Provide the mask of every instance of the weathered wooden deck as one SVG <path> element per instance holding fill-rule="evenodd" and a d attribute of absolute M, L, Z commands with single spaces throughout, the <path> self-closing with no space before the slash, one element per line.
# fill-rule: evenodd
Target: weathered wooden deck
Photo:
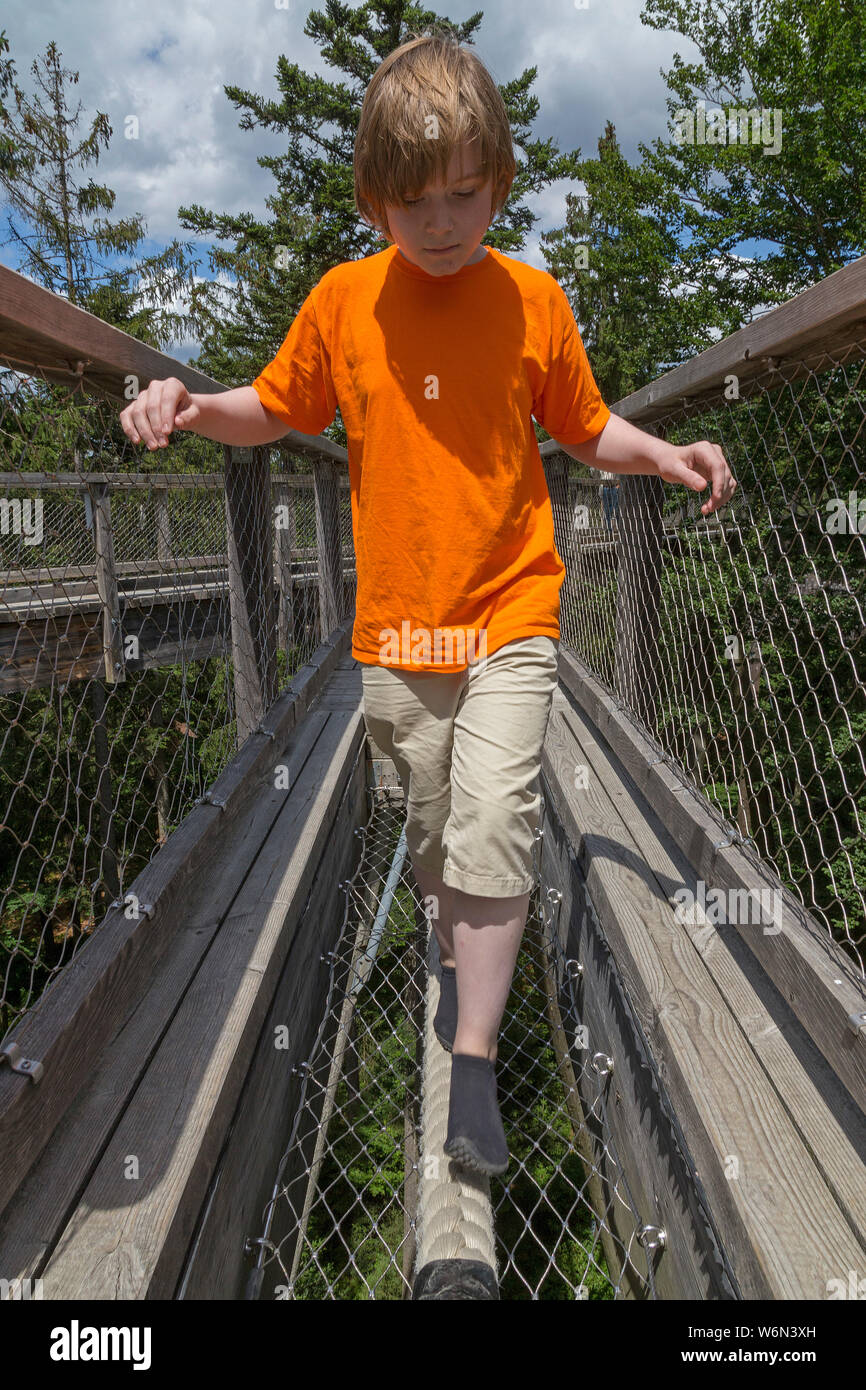
<path fill-rule="evenodd" d="M 0 1267 L 23 1279 L 40 1273 L 46 1298 L 241 1298 L 258 1217 L 269 1195 L 316 1025 L 338 920 L 338 888 L 359 853 L 352 831 L 364 823 L 369 766 L 358 663 L 350 657 L 348 626 L 322 647 L 272 713 L 267 730 L 242 748 L 213 791 L 215 804 L 198 807 L 137 884 L 154 913 L 106 924 L 28 1020 L 19 1038 L 21 1049 L 44 1060 L 40 1085 L 0 1072 L 5 1121 L 0 1149 L 0 1186 L 13 1197 L 0 1218 Z M 577 1053 L 583 1112 L 599 1120 L 592 1070 L 600 1077 L 613 1144 L 601 1142 L 594 1157 L 609 1200 L 611 1233 L 626 1248 L 634 1244 L 633 1214 L 612 1198 L 620 1166 L 636 1209 L 666 1238 L 652 1256 L 657 1297 L 822 1299 L 827 1281 L 858 1265 L 866 1235 L 863 1152 L 864 1049 L 845 1017 L 865 1000 L 846 957 L 788 905 L 783 940 L 751 925 L 682 925 L 675 920 L 671 894 L 706 872 L 715 883 L 743 881 L 737 848 L 713 848 L 714 827 L 694 811 L 666 765 L 653 766 L 632 730 L 603 709 L 588 673 L 565 652 L 543 759 L 545 807 L 540 885 L 556 916 L 558 990 L 565 1013 L 569 988 L 576 987 L 588 1041 Z M 592 769 L 585 788 L 574 788 L 576 766 Z M 274 1047 L 279 1026 L 288 1025 L 288 1046 Z"/>
<path fill-rule="evenodd" d="M 0 1071 L 0 1279 L 41 1278 L 47 1299 L 230 1299 L 274 1295 L 275 1264 L 263 1261 L 262 1217 L 277 1183 L 310 1179 L 308 1155 L 287 1143 L 314 1044 L 328 1018 L 345 881 L 357 869 L 373 785 L 396 780 L 367 737 L 346 601 L 353 583 L 339 496 L 346 451 L 290 432 L 290 448 L 314 459 L 310 478 L 279 478 L 263 450 L 224 449 L 224 471 L 203 481 L 224 503 L 226 555 L 173 548 L 162 517 L 157 560 L 116 559 L 111 496 L 137 484 L 133 474 L 4 474 L 10 489 L 86 488 L 91 498 L 95 565 L 9 570 L 0 608 L 1 693 L 87 679 L 94 702 L 96 805 L 111 810 L 106 698 L 144 667 L 209 656 L 213 640 L 231 657 L 234 757 L 18 1025 Z M 866 1243 L 866 984 L 851 955 L 767 869 L 781 921 L 683 919 L 674 909 L 678 892 L 754 895 L 765 875 L 745 846 L 763 811 L 749 785 L 756 746 L 743 735 L 738 789 L 742 834 L 725 832 L 694 784 L 640 730 L 656 730 L 662 553 L 687 543 L 663 524 L 659 479 L 629 479 L 613 535 L 579 529 L 570 467 L 552 440 L 542 445 L 557 536 L 571 587 L 602 572 L 612 641 L 599 639 L 600 599 L 586 606 L 587 646 L 610 663 L 619 704 L 565 642 L 544 753 L 536 909 L 519 962 L 534 1002 L 529 1014 L 551 1048 L 550 1107 L 567 1138 L 566 1162 L 583 1165 L 580 1206 L 601 1243 L 614 1296 L 636 1299 L 826 1299 L 830 1285 L 862 1267 Z M 732 368 L 744 386 L 793 352 L 792 380 L 808 375 L 829 351 L 849 349 L 866 301 L 866 257 L 617 405 L 622 415 L 648 425 L 678 403 L 714 401 Z M 55 381 L 106 392 L 115 406 L 130 371 L 143 383 L 173 370 L 194 390 L 222 388 L 0 268 L 6 361 Z M 294 589 L 315 588 L 316 634 L 328 634 L 284 690 L 278 686 L 276 654 L 293 636 Z M 288 538 L 272 535 L 272 485 L 309 488 L 316 565 Z M 735 722 L 748 730 L 756 681 L 742 655 L 728 691 Z M 420 1208 L 418 1156 L 407 1120 L 403 1215 L 409 1232 Z M 281 1212 L 266 1238 L 289 1259 L 300 1236 Z M 510 1138 L 535 1145 L 511 1093 Z M 684 680 L 697 655 L 683 615 Z M 163 480 L 151 474 L 141 483 L 164 508 Z M 502 1200 L 481 1194 L 494 1222 L 508 1214 Z M 417 1067 L 428 1068 L 435 1041 L 428 1027 Z M 725 545 L 724 521 L 694 529 Z"/>

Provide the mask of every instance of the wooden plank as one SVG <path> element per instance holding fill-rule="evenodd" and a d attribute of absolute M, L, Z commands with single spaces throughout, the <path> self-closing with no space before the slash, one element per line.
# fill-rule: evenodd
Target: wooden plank
<path fill-rule="evenodd" d="M 101 675 L 104 665 L 99 624 L 73 614 L 60 632 L 55 618 L 31 621 L 13 626 L 0 623 L 0 693 L 53 686 L 66 687 L 73 682 Z M 212 598 L 192 611 L 179 605 L 148 607 L 142 612 L 122 606 L 122 626 L 125 634 L 138 636 L 140 657 L 125 662 L 128 673 L 222 656 L 227 650 L 225 602 Z"/>
<path fill-rule="evenodd" d="M 138 377 L 141 389 L 152 380 L 176 375 L 191 391 L 206 393 L 228 389 L 204 374 L 148 346 L 8 267 L 0 266 L 0 340 L 4 359 L 22 368 L 65 367 L 71 385 L 75 384 L 75 363 L 82 359 L 86 366 L 86 376 L 111 389 L 119 398 L 123 398 L 125 377 L 131 374 Z"/>
<path fill-rule="evenodd" d="M 745 1298 L 824 1298 L 827 1278 L 837 1277 L 839 1267 L 854 1267 L 863 1254 L 775 1091 L 689 937 L 680 926 L 618 814 L 608 788 L 617 775 L 612 762 L 590 774 L 578 792 L 568 782 L 568 768 L 574 766 L 575 717 L 561 692 L 556 692 L 543 763 L 557 811 L 571 839 L 631 1001 L 658 1065 Z M 738 1164 L 737 1181 L 730 1180 L 725 1166 L 733 1155 Z M 807 1228 L 801 1219 L 804 1203 L 811 1214 Z"/>
<path fill-rule="evenodd" d="M 274 599 L 270 485 L 265 450 L 224 447 L 226 484 L 225 501 L 229 563 L 229 588 L 237 747 L 241 747 L 272 703 L 277 691 L 277 663 L 276 658 L 277 612 Z M 322 629 L 323 635 L 336 627 L 336 622 Z"/>
<path fill-rule="evenodd" d="M 127 404 L 126 387 L 129 376 L 136 378 L 139 391 L 156 379 L 178 377 L 191 392 L 208 393 L 230 389 L 191 367 L 143 343 L 7 267 L 0 265 L 0 344 L 0 358 L 14 368 L 77 387 L 84 384 Z M 346 458 L 346 451 L 325 436 L 311 437 L 289 429 L 278 441 L 284 448 L 313 457 Z"/>
<path fill-rule="evenodd" d="M 635 1237 L 644 1223 L 666 1229 L 666 1246 L 651 1255 L 655 1294 L 659 1299 L 730 1299 L 740 1295 L 722 1252 L 700 1185 L 693 1177 L 694 1165 L 625 988 L 580 867 L 556 812 L 547 778 L 542 777 L 546 804 L 542 860 L 544 880 L 563 894 L 554 920 L 562 949 L 558 964 L 563 967 L 568 960 L 582 965 L 582 974 L 573 973 L 570 986 L 563 968 L 560 985 L 564 1014 L 586 1028 L 586 1047 L 573 1034 L 569 1039 L 588 1130 L 593 1135 L 597 1169 L 605 1195 L 604 1210 L 596 1213 L 609 1230 L 625 1266 L 619 1296 L 628 1299 L 649 1299 L 648 1253 Z M 605 1079 L 593 1068 L 592 1059 L 599 1052 L 614 1058 L 613 1072 Z M 572 990 L 577 1008 L 569 1007 Z"/>
<path fill-rule="evenodd" d="M 5 580 L 2 587 L 3 600 L 0 611 L 4 613 L 29 600 L 66 599 L 72 607 L 76 599 L 86 599 L 98 591 L 96 587 L 96 566 L 55 566 L 49 569 L 4 571 L 0 577 Z M 119 592 L 135 591 L 136 583 L 146 577 L 162 581 L 162 585 L 156 584 L 154 588 L 166 587 L 169 592 L 176 587 L 185 593 L 189 585 L 227 576 L 227 556 L 202 556 L 166 563 L 148 560 L 114 563 Z M 15 584 L 9 581 L 15 575 Z"/>
<path fill-rule="evenodd" d="M 214 946 L 205 959 L 111 1139 L 42 1278 L 48 1298 L 171 1298 L 258 1039 L 364 734 L 361 714 L 335 711 L 285 797 L 285 805 L 240 892 Z M 126 1155 L 138 1156 L 140 1179 L 136 1188 L 125 1177 Z"/>
<path fill-rule="evenodd" d="M 0 606 L 0 621 L 22 621 L 29 618 L 100 610 L 101 604 L 99 590 L 93 580 L 83 581 L 68 581 L 54 585 L 43 584 L 29 588 L 24 585 L 7 586 L 4 599 Z M 135 605 L 182 600 L 205 599 L 227 592 L 229 571 L 224 567 L 209 571 L 179 571 L 151 577 L 144 574 L 128 578 L 118 585 L 118 596 L 121 604 Z M 302 561 L 293 560 L 291 579 L 293 588 L 318 582 L 316 569 Z M 343 580 L 355 578 L 354 556 L 343 567 Z"/>
<path fill-rule="evenodd" d="M 48 616 L 38 615 L 5 623 L 0 619 L 0 694 L 54 685 L 64 686 L 102 673 L 104 664 L 101 625 L 88 618 L 85 605 L 79 613 L 72 608 L 59 626 L 60 610 Z M 142 596 L 140 601 L 121 598 L 121 629 L 125 636 L 133 634 L 139 637 L 139 656 L 124 662 L 127 673 L 221 656 L 227 651 L 228 618 L 224 611 L 227 586 L 183 596 L 171 604 L 155 603 Z M 303 592 L 318 585 L 316 577 L 293 580 L 293 587 Z M 91 610 L 99 612 L 98 599 Z"/>
<path fill-rule="evenodd" d="M 324 460 L 319 460 L 314 464 L 316 537 L 319 560 L 318 566 L 320 626 L 322 632 L 330 631 L 339 621 L 344 609 L 344 597 L 341 570 L 339 508 L 335 470 L 332 464 Z"/>
<path fill-rule="evenodd" d="M 272 775 L 273 750 L 266 730 L 246 743 L 209 791 L 223 806 L 205 803 L 195 808 L 130 886 L 130 918 L 123 907 L 110 910 L 93 935 L 10 1034 L 8 1040 L 19 1045 L 22 1055 L 42 1062 L 45 1074 L 38 1085 L 7 1067 L 0 1067 L 0 1212 L 5 1208 L 82 1086 L 102 1050 L 145 987 L 160 956 L 174 936 L 190 882 L 212 846 L 245 812 L 251 799 Z M 267 730 L 274 731 L 276 742 L 287 739 L 292 728 L 323 688 L 341 656 L 350 648 L 351 618 L 317 649 L 310 666 L 302 668 L 268 714 Z M 152 904 L 152 917 L 138 909 Z"/>
<path fill-rule="evenodd" d="M 73 680 L 81 680 L 102 673 L 104 666 L 101 622 L 82 614 L 68 615 L 62 624 L 52 617 L 0 625 L 0 694 L 55 684 L 62 686 Z"/>
<path fill-rule="evenodd" d="M 774 1087 L 847 1222 L 866 1248 L 866 1170 L 863 1153 L 866 1137 L 862 1113 L 783 998 L 770 982 L 731 924 L 680 923 L 704 963 Z M 619 785 L 608 779 L 605 785 L 622 821 L 656 881 L 659 892 L 669 900 L 673 890 L 685 888 L 696 894 L 696 874 L 655 811 L 645 800 L 621 765 Z M 589 776 L 606 777 L 612 760 L 586 719 L 574 710 L 565 716 L 575 740 L 576 757 L 587 767 Z M 823 1232 L 827 1249 L 834 1249 L 833 1232 Z"/>
<path fill-rule="evenodd" d="M 655 730 L 657 683 L 656 662 L 660 617 L 661 571 L 661 520 L 664 485 L 659 477 L 623 476 L 620 487 L 620 516 L 617 537 L 618 577 L 615 624 L 615 680 L 618 694 L 648 727 Z"/>
<path fill-rule="evenodd" d="M 697 875 L 709 886 L 727 892 L 765 889 L 779 893 L 781 931 L 767 934 L 749 923 L 735 923 L 737 930 L 795 1014 L 861 1110 L 866 1109 L 866 1031 L 853 1032 L 848 1017 L 866 1011 L 866 987 L 852 960 L 768 869 L 755 863 L 736 845 L 718 847 L 723 838 L 717 821 L 695 790 L 661 760 L 650 742 L 611 702 L 607 692 L 573 653 L 560 647 L 559 678 L 619 758 L 646 800 L 655 807 L 676 841 L 684 847 Z"/>
<path fill-rule="evenodd" d="M 211 840 L 196 874 L 190 880 L 178 929 L 156 966 L 148 989 L 135 999 L 110 1045 L 103 1050 L 78 1098 L 61 1119 L 39 1159 L 0 1218 L 0 1272 L 15 1270 L 15 1277 L 37 1277 L 56 1246 L 84 1183 L 88 1180 L 131 1095 L 146 1070 L 158 1042 L 230 910 L 240 888 L 284 804 L 285 794 L 270 786 L 254 799 L 248 813 Z M 278 752 L 281 760 L 292 757 L 302 763 L 311 753 L 327 721 L 328 713 L 317 707 L 307 713 Z M 220 901 L 214 904 L 211 887 L 219 881 Z"/>
<path fill-rule="evenodd" d="M 110 493 L 105 485 L 95 485 L 91 490 L 94 526 L 94 540 L 96 552 L 96 581 L 102 615 L 102 638 L 104 665 L 104 679 L 108 685 L 125 681 L 123 649 L 120 639 L 120 608 L 114 551 Z"/>
<path fill-rule="evenodd" d="M 294 629 L 294 615 L 292 573 L 292 557 L 296 542 L 296 492 L 290 483 L 278 483 L 274 490 L 276 510 L 275 580 L 279 596 L 278 609 L 278 647 L 286 653 L 291 648 Z"/>
<path fill-rule="evenodd" d="M 292 1068 L 310 1055 L 322 1011 L 329 970 L 323 955 L 335 947 L 342 925 L 345 896 L 339 885 L 356 870 L 361 845 L 353 831 L 366 820 L 365 746 L 360 745 L 352 777 L 316 874 L 304 914 L 291 947 L 244 1086 L 224 1151 L 210 1185 L 201 1220 L 183 1269 L 176 1296 L 187 1300 L 244 1299 L 247 1281 L 256 1258 L 244 1257 L 244 1240 L 258 1237 L 300 1097 L 303 1077 Z M 298 1153 L 289 1156 L 282 1179 L 289 1183 L 302 1156 Z M 275 1029 L 288 1025 L 289 1047 L 275 1048 Z"/>

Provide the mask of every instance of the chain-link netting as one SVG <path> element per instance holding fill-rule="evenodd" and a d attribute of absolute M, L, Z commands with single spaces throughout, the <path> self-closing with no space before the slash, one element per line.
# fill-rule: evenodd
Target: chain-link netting
<path fill-rule="evenodd" d="M 123 403 L 10 370 L 0 372 L 0 551 L 2 647 L 0 690 L 0 1038 L 15 1026 L 229 762 L 246 735 L 322 639 L 354 607 L 355 575 L 348 482 L 343 468 L 321 470 L 281 449 L 234 451 L 189 434 L 158 456 L 130 446 L 117 421 Z M 718 812 L 862 965 L 866 722 L 862 674 L 865 517 L 863 343 L 831 359 L 771 367 L 724 404 L 687 406 L 652 424 L 676 444 L 708 436 L 722 445 L 740 485 L 731 505 L 707 520 L 698 515 L 703 498 L 647 478 L 605 483 L 559 454 L 547 462 L 558 548 L 568 570 L 561 594 L 562 640 Z M 314 1050 L 302 1067 L 301 1099 L 256 1252 L 262 1295 L 299 1299 L 404 1298 L 412 1287 L 420 1184 L 427 1180 L 421 1107 L 427 954 L 408 858 L 386 894 L 402 831 L 402 802 L 390 792 L 375 793 L 360 868 L 346 886 L 346 911 Z M 654 1297 L 652 1270 L 639 1237 L 654 1216 L 634 1206 L 606 1117 L 604 1052 L 583 1052 L 573 1039 L 580 1022 L 551 921 L 550 892 L 539 876 L 499 1040 L 497 1079 L 511 1162 L 489 1188 L 501 1298 Z"/>
<path fill-rule="evenodd" d="M 329 630 L 353 611 L 356 585 L 348 478 L 345 468 L 326 464 L 316 482 L 314 461 L 279 448 L 226 452 L 222 445 L 191 435 L 175 435 L 169 448 L 149 453 L 130 444 L 117 419 L 126 402 L 14 370 L 0 357 L 0 924 L 0 1040 L 50 984 L 229 762 L 248 733 L 322 640 L 322 612 Z M 318 554 L 322 536 L 331 546 L 338 531 L 340 555 L 331 566 L 332 592 L 323 596 Z"/>
<path fill-rule="evenodd" d="M 459 1179 L 461 1170 L 438 1150 L 424 1126 L 425 1011 L 431 938 L 405 845 L 403 791 L 380 785 L 371 789 L 360 862 L 343 889 L 342 925 L 329 961 L 329 986 L 310 1055 L 294 1069 L 301 1077 L 300 1096 L 260 1232 L 247 1245 L 256 1262 L 247 1296 L 296 1300 L 401 1299 L 410 1297 L 418 1270 L 417 1219 L 425 1183 Z M 498 1041 L 496 1087 L 511 1160 L 505 1174 L 488 1180 L 500 1299 L 655 1298 L 649 1227 L 654 1214 L 637 1212 L 620 1166 L 607 1115 L 608 1056 L 585 1045 L 573 973 L 566 968 L 550 905 L 555 893 L 541 880 L 538 836 L 532 853 L 536 883 Z M 440 1047 L 426 1029 L 427 1049 Z"/>
<path fill-rule="evenodd" d="M 652 479 L 624 477 L 609 483 L 558 456 L 547 463 L 557 542 L 568 572 L 561 593 L 561 644 L 573 650 L 610 692 L 612 700 L 653 739 L 659 751 L 710 804 L 747 853 L 774 868 L 783 882 L 862 968 L 866 919 L 866 704 L 863 666 L 866 594 L 866 383 L 863 340 L 831 356 L 773 364 L 739 389 L 739 398 L 682 407 L 647 426 L 676 445 L 708 438 L 722 447 L 738 485 L 730 504 L 706 518 L 699 511 L 707 496 Z"/>

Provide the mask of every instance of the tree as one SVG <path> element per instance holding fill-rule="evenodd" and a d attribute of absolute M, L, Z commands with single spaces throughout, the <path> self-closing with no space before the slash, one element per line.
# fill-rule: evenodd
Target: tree
<path fill-rule="evenodd" d="M 87 134 L 76 143 L 81 103 L 73 114 L 68 112 L 66 82 L 77 83 L 79 74 L 61 67 L 61 54 L 52 41 L 31 67 L 43 95 L 31 100 L 15 82 L 12 59 L 0 64 L 0 99 L 11 90 L 16 116 L 2 109 L 6 134 L 0 149 L 0 180 L 12 211 L 7 216 L 9 239 L 23 254 L 22 270 L 47 288 L 145 342 L 161 348 L 186 331 L 190 319 L 164 307 L 185 288 L 190 278 L 184 255 L 192 246 L 174 241 L 160 253 L 120 269 L 96 258 L 95 253 L 133 254 L 147 232 L 139 214 L 113 222 L 96 214 L 114 208 L 115 192 L 91 179 L 83 186 L 76 184 L 75 166 L 99 162 L 100 147 L 108 147 L 113 131 L 106 114 L 98 111 Z M 22 229 L 13 220 L 14 211 L 29 225 Z"/>
<path fill-rule="evenodd" d="M 639 146 L 648 163 L 679 195 L 683 228 L 706 267 L 705 284 L 716 283 L 732 313 L 739 305 L 740 323 L 757 304 L 782 302 L 863 253 L 866 237 L 866 13 L 859 0 L 733 0 L 699 0 L 688 6 L 677 0 L 646 0 L 642 21 L 656 29 L 674 29 L 697 45 L 701 59 L 689 64 L 675 53 L 673 69 L 664 75 L 672 95 L 666 102 L 675 126 L 675 139 Z M 751 238 L 779 248 L 754 258 L 748 278 L 717 279 L 718 267 L 729 273 L 741 264 L 733 248 Z M 756 144 L 754 118 L 748 131 L 731 109 L 762 113 Z M 690 131 L 685 111 L 695 120 Z"/>
<path fill-rule="evenodd" d="M 10 47 L 5 30 L 0 30 L 0 170 L 9 170 L 12 166 L 16 146 L 8 133 L 9 125 L 9 114 L 4 99 L 14 84 L 15 64 L 12 58 L 3 58 L 1 54 L 10 52 Z"/>
<path fill-rule="evenodd" d="M 332 83 L 307 74 L 281 56 L 276 66 L 280 100 L 270 101 L 235 86 L 226 86 L 226 95 L 242 112 L 241 129 L 263 128 L 286 134 L 287 152 L 258 158 L 259 165 L 272 171 L 279 188 L 266 202 L 272 220 L 259 223 L 249 212 L 236 217 L 214 215 L 197 205 L 178 209 L 182 225 L 230 244 L 211 250 L 211 269 L 235 278 L 229 313 L 222 287 L 199 283 L 193 294 L 198 336 L 203 348 L 195 365 L 226 382 L 249 382 L 273 356 L 306 295 L 331 265 L 375 253 L 384 244 L 373 230 L 359 221 L 353 195 L 353 149 L 364 91 L 380 62 L 411 35 L 434 22 L 430 12 L 401 0 L 366 3 L 353 9 L 337 0 L 328 0 L 326 13 L 311 11 L 304 32 L 319 43 L 325 61 L 349 74 L 351 82 Z M 524 152 L 508 202 L 484 241 L 505 250 L 519 248 L 536 218 L 520 200 L 552 180 L 572 175 L 577 155 L 559 155 L 552 141 L 530 141 L 529 129 L 540 104 L 529 92 L 538 70 L 533 67 L 500 89 L 512 123 L 513 140 Z M 466 43 L 480 26 L 480 13 L 459 24 L 437 22 Z"/>
<path fill-rule="evenodd" d="M 695 281 L 691 255 L 680 247 L 673 224 L 675 211 L 665 181 L 644 166 L 632 169 L 621 154 L 613 124 L 607 122 L 604 136 L 598 141 L 598 159 L 579 161 L 576 172 L 586 187 L 586 195 L 566 194 L 566 226 L 542 235 L 542 248 L 550 270 L 568 294 L 603 397 L 610 402 L 618 400 L 706 346 L 709 333 L 721 324 L 716 295 Z"/>

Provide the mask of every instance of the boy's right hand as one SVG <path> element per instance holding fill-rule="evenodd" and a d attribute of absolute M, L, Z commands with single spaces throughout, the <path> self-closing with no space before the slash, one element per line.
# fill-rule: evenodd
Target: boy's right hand
<path fill-rule="evenodd" d="M 194 429 L 200 417 L 200 411 L 187 389 L 178 378 L 153 381 L 120 415 L 120 422 L 125 433 L 134 444 L 144 442 L 149 449 L 167 446 L 172 429 Z"/>

